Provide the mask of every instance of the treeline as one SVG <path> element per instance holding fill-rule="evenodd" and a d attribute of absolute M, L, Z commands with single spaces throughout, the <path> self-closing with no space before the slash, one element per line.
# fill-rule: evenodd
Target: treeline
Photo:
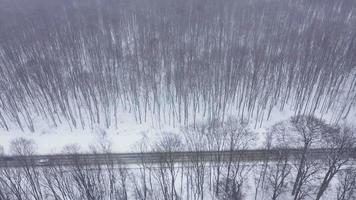
<path fill-rule="evenodd" d="M 113 159 L 107 154 L 107 163 L 103 165 L 87 164 L 93 161 L 77 158 L 79 151 L 78 146 L 67 146 L 63 152 L 73 154 L 74 166 L 67 166 L 53 160 L 49 160 L 50 166 L 34 167 L 35 162 L 28 159 L 22 159 L 24 167 L 12 168 L 0 168 L 0 199 L 5 200 L 98 200 L 123 200 L 127 199 L 148 200 L 208 199 L 237 200 L 247 199 L 264 200 L 292 199 L 296 200 L 317 199 L 352 200 L 356 198 L 356 175 L 355 160 L 348 156 L 351 150 L 355 148 L 356 131 L 346 125 L 340 126 L 332 126 L 317 118 L 310 116 L 298 116 L 277 124 L 270 130 L 265 145 L 265 149 L 299 148 L 304 150 L 298 158 L 281 151 L 279 159 L 248 163 L 233 159 L 223 160 L 218 152 L 215 163 L 207 163 L 198 158 L 189 163 L 176 163 L 169 153 L 174 151 L 191 150 L 214 150 L 219 152 L 225 150 L 232 151 L 245 149 L 254 145 L 255 134 L 248 129 L 245 122 L 229 118 L 225 123 L 214 120 L 208 123 L 186 128 L 183 134 L 178 135 L 170 134 L 163 135 L 161 139 L 154 144 L 142 144 L 139 149 L 141 152 L 150 151 L 168 152 L 161 164 L 151 164 L 143 163 L 136 166 L 121 166 L 118 161 Z M 24 138 L 13 141 L 10 147 L 12 154 L 22 156 L 35 154 L 34 144 Z M 329 155 L 324 159 L 313 158 L 309 152 L 310 148 L 329 148 Z M 110 144 L 104 141 L 92 149 L 94 153 L 110 153 Z M 285 137 L 292 133 L 295 137 Z"/>
<path fill-rule="evenodd" d="M 356 29 L 355 1 L 350 0 L 336 1 L 273 0 L 267 1 L 228 0 L 223 2 L 195 0 L 175 1 L 171 0 L 137 1 L 66 0 L 51 2 L 40 0 L 25 2 L 18 0 L 2 0 L 0 8 L 0 126 L 7 130 L 17 127 L 34 131 L 37 118 L 43 119 L 53 126 L 65 123 L 77 128 L 92 127 L 99 124 L 109 127 L 117 126 L 118 118 L 122 110 L 134 113 L 138 123 L 153 119 L 156 123 L 187 124 L 200 119 L 224 118 L 229 114 L 246 118 L 256 118 L 257 123 L 270 116 L 273 109 L 291 109 L 296 114 L 331 113 L 335 122 L 348 115 L 355 102 Z"/>

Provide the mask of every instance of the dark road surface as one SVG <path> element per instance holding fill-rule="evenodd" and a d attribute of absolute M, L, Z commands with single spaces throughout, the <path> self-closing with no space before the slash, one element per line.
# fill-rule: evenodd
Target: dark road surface
<path fill-rule="evenodd" d="M 159 152 L 137 153 L 121 153 L 99 154 L 67 154 L 47 155 L 25 156 L 0 156 L 0 167 L 6 167 L 10 168 L 15 167 L 20 167 L 33 166 L 40 167 L 56 165 L 66 166 L 89 165 L 103 165 L 112 164 L 119 165 L 142 164 L 158 164 L 167 162 L 182 163 L 207 162 L 207 163 L 222 162 L 234 162 L 239 161 L 244 162 L 275 161 L 286 157 L 290 160 L 298 160 L 302 153 L 302 149 L 275 149 L 271 150 L 248 150 L 226 151 L 211 151 L 189 152 Z M 310 149 L 308 152 L 310 158 L 316 160 L 325 160 L 337 150 L 327 149 Z M 351 149 L 343 156 L 352 159 L 356 159 L 356 149 Z"/>

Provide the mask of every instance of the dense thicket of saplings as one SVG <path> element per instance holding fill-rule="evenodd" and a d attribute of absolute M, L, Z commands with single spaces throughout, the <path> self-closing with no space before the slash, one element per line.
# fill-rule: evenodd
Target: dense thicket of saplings
<path fill-rule="evenodd" d="M 348 115 L 356 99 L 356 78 L 355 73 L 356 55 L 356 2 L 352 0 L 335 1 L 275 0 L 227 0 L 222 2 L 197 0 L 174 1 L 170 0 L 137 1 L 65 0 L 53 2 L 38 0 L 27 2 L 16 0 L 2 0 L 0 9 L 0 127 L 7 130 L 16 127 L 35 131 L 35 118 L 43 118 L 55 126 L 64 122 L 73 127 L 92 127 L 97 123 L 108 127 L 117 126 L 117 119 L 121 110 L 132 111 L 139 123 L 154 117 L 158 123 L 188 123 L 201 118 L 224 118 L 228 113 L 245 118 L 257 117 L 257 122 L 269 117 L 273 108 L 283 109 L 287 106 L 297 114 L 326 113 L 331 110 L 336 121 Z"/>

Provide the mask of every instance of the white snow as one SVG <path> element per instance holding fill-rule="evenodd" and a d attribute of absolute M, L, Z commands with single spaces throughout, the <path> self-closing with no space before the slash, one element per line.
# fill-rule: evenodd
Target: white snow
<path fill-rule="evenodd" d="M 17 138 L 23 138 L 31 140 L 36 144 L 36 150 L 37 154 L 52 154 L 61 153 L 64 147 L 70 145 L 79 145 L 81 152 L 89 152 L 91 146 L 99 146 L 103 140 L 110 142 L 112 152 L 128 152 L 137 151 L 137 144 L 144 140 L 154 140 L 162 131 L 169 132 L 177 132 L 179 129 L 170 126 L 159 128 L 154 127 L 151 123 L 146 123 L 138 124 L 129 113 L 123 113 L 119 121 L 117 128 L 113 127 L 108 129 L 107 128 L 98 126 L 93 129 L 87 128 L 84 129 L 80 128 L 74 129 L 63 124 L 57 127 L 48 127 L 45 122 L 40 123 L 36 122 L 39 127 L 34 134 L 28 130 L 23 131 L 19 129 L 8 131 L 0 130 L 0 144 L 4 149 L 5 153 L 10 153 L 10 145 L 13 140 Z"/>
<path fill-rule="evenodd" d="M 180 133 L 180 126 L 167 125 L 160 127 L 153 126 L 154 123 L 148 122 L 140 124 L 136 122 L 133 115 L 129 113 L 122 113 L 119 118 L 118 127 L 107 128 L 98 126 L 93 129 L 87 128 L 84 129 L 80 128 L 74 129 L 63 124 L 57 127 L 48 127 L 48 123 L 37 121 L 36 127 L 39 127 L 34 134 L 28 130 L 23 131 L 19 129 L 12 129 L 8 132 L 0 129 L 0 150 L 3 146 L 5 154 L 10 154 L 10 145 L 11 141 L 17 138 L 23 138 L 32 140 L 36 145 L 36 150 L 37 154 L 56 154 L 61 153 L 64 147 L 70 145 L 79 145 L 81 152 L 89 152 L 91 146 L 99 146 L 102 140 L 109 141 L 111 147 L 111 151 L 115 153 L 124 152 L 136 152 L 140 151 L 139 145 L 143 142 L 146 144 L 152 144 L 164 133 Z M 262 126 L 255 128 L 253 123 L 251 123 L 251 129 L 257 133 L 257 140 L 254 148 L 262 148 L 262 145 L 265 144 L 265 139 L 266 131 L 274 124 L 280 121 L 285 120 L 294 115 L 293 112 L 287 110 L 281 111 L 277 109 L 273 109 L 271 118 L 267 121 L 263 122 Z"/>

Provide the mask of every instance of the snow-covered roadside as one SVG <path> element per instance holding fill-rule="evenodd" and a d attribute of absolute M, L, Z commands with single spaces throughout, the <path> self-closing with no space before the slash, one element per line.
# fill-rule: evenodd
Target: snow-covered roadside
<path fill-rule="evenodd" d="M 50 127 L 44 122 L 37 122 L 40 128 L 34 133 L 27 131 L 21 131 L 20 129 L 8 131 L 0 130 L 0 144 L 4 149 L 5 153 L 10 153 L 10 145 L 13 140 L 17 138 L 23 138 L 31 140 L 35 143 L 37 154 L 57 154 L 62 152 L 63 148 L 69 145 L 75 145 L 79 146 L 82 153 L 92 151 L 91 147 L 98 147 L 103 140 L 109 141 L 111 147 L 111 151 L 115 153 L 126 152 L 135 152 L 139 151 L 139 146 L 143 141 L 147 144 L 153 144 L 162 136 L 162 132 L 167 134 L 174 133 L 179 134 L 181 127 L 177 126 L 167 125 L 160 127 L 156 127 L 150 122 L 140 124 L 136 122 L 133 115 L 129 113 L 121 113 L 117 128 L 113 127 L 108 129 L 104 127 L 96 127 L 93 129 L 88 128 L 84 129 L 72 129 L 64 124 L 57 127 Z M 256 132 L 256 141 L 253 148 L 262 148 L 265 143 L 265 138 L 267 130 L 274 124 L 280 121 L 287 119 L 293 115 L 293 111 L 274 109 L 271 118 L 268 120 L 263 122 L 262 126 L 255 127 L 255 123 L 251 123 L 250 129 Z M 328 120 L 328 116 L 324 116 L 324 119 Z"/>
<path fill-rule="evenodd" d="M 104 140 L 110 142 L 112 152 L 128 152 L 135 151 L 137 144 L 143 140 L 154 140 L 161 131 L 172 132 L 177 131 L 177 128 L 169 127 L 164 127 L 160 129 L 154 127 L 148 123 L 139 124 L 128 114 L 123 114 L 120 120 L 117 128 L 112 128 L 108 129 L 103 127 L 96 127 L 93 129 L 88 128 L 84 129 L 79 128 L 77 129 L 72 129 L 64 124 L 57 127 L 48 127 L 45 123 L 34 133 L 27 131 L 21 131 L 20 129 L 8 131 L 0 130 L 0 144 L 4 149 L 5 153 L 9 153 L 11 141 L 17 138 L 22 138 L 32 140 L 36 146 L 36 152 L 39 154 L 52 154 L 61 153 L 64 147 L 71 145 L 79 146 L 81 152 L 86 152 L 90 151 L 92 146 L 98 146 Z"/>

